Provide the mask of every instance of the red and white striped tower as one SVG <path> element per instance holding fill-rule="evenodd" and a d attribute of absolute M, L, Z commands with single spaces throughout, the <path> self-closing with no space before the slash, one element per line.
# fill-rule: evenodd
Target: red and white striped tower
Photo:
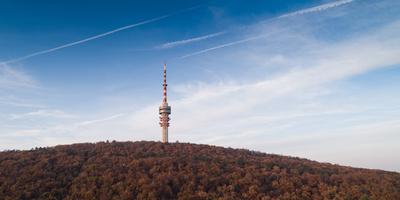
<path fill-rule="evenodd" d="M 164 64 L 164 74 L 163 93 L 163 98 L 161 106 L 159 108 L 160 119 L 160 123 L 159 123 L 162 128 L 162 142 L 164 143 L 168 143 L 168 134 L 169 120 L 170 120 L 169 116 L 171 113 L 171 108 L 168 104 L 167 99 L 167 89 L 166 70 L 166 64 Z"/>

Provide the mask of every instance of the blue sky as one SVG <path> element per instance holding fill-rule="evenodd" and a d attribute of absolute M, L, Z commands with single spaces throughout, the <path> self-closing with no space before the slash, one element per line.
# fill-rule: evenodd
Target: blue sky
<path fill-rule="evenodd" d="M 169 99 L 172 109 L 170 133 L 170 141 L 202 143 L 248 149 L 307 158 L 315 160 L 359 167 L 400 171 L 400 92 L 400 2 L 394 0 L 268 1 L 216 1 L 69 1 L 28 1 L 2 0 L 0 7 L 0 149 L 29 149 L 33 147 L 107 140 L 160 140 L 161 136 L 157 113 L 162 93 L 162 66 L 165 61 L 168 67 Z"/>

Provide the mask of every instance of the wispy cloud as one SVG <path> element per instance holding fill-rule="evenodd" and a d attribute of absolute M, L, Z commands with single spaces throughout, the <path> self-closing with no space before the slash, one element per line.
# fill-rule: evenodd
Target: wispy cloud
<path fill-rule="evenodd" d="M 374 115 L 365 110 L 369 105 L 358 102 L 345 104 L 339 100 L 337 94 L 331 94 L 327 96 L 335 96 L 336 104 L 329 103 L 320 96 L 326 95 L 319 90 L 325 90 L 333 83 L 375 70 L 380 69 L 400 63 L 400 40 L 396 36 L 400 29 L 400 21 L 389 25 L 377 31 L 369 32 L 340 42 L 328 43 L 320 43 L 306 33 L 298 33 L 296 29 L 283 32 L 272 39 L 264 38 L 256 43 L 252 43 L 252 55 L 258 57 L 258 62 L 264 63 L 270 56 L 269 50 L 279 51 L 287 45 L 300 41 L 300 46 L 304 45 L 301 50 L 296 49 L 296 56 L 291 56 L 292 66 L 278 74 L 255 81 L 242 82 L 219 82 L 215 84 L 205 83 L 194 85 L 189 83 L 179 87 L 179 92 L 184 94 L 182 98 L 171 101 L 174 111 L 171 126 L 171 140 L 192 141 L 229 146 L 254 148 L 255 143 L 259 143 L 258 149 L 265 151 L 265 144 L 280 143 L 295 143 L 299 145 L 312 137 L 308 137 L 306 133 L 323 134 L 337 123 L 349 130 L 357 123 L 351 122 L 347 123 L 345 119 L 358 119 L 357 115 Z M 123 121 L 130 124 L 128 129 L 144 135 L 158 133 L 157 120 L 155 113 L 156 104 L 144 108 Z M 230 59 L 234 59 L 236 64 L 243 64 L 247 68 L 253 63 L 246 63 L 246 49 L 235 48 L 227 52 L 218 52 L 218 58 L 225 57 L 228 53 Z M 290 151 L 277 145 L 268 151 L 283 152 Z M 363 126 L 375 120 L 363 119 L 356 125 Z M 215 58 L 210 58 L 218 65 L 225 62 Z M 348 137 L 352 136 L 352 132 L 341 132 Z M 275 40 L 276 44 L 271 47 L 270 40 Z M 378 110 L 373 114 L 378 115 L 384 115 Z M 299 68 L 295 63 L 306 64 Z M 283 56 L 289 56 L 286 51 Z M 356 166 L 361 164 L 351 163 Z M 382 122 L 388 121 L 384 118 Z"/>
<path fill-rule="evenodd" d="M 257 36 L 244 39 L 228 43 L 224 44 L 209 48 L 203 50 L 197 51 L 193 53 L 187 54 L 180 57 L 182 59 L 198 55 L 206 53 L 210 51 L 211 51 L 227 47 L 240 44 L 243 43 L 254 40 L 264 37 L 266 36 L 264 35 L 260 35 L 262 36 Z"/>
<path fill-rule="evenodd" d="M 4 99 L 0 98 L 0 104 L 1 104 L 14 107 L 31 108 L 45 108 L 46 106 L 38 104 L 28 103 L 30 102 L 24 102 L 20 100 L 16 100 Z"/>
<path fill-rule="evenodd" d="M 324 4 L 306 9 L 300 10 L 293 12 L 281 15 L 277 17 L 267 20 L 269 21 L 278 20 L 284 18 L 293 17 L 298 15 L 302 15 L 316 12 L 320 12 L 326 10 L 340 6 L 353 2 L 355 0 L 341 0 L 333 2 Z M 232 46 L 244 43 L 262 38 L 268 36 L 266 35 L 257 35 L 259 36 L 254 36 L 247 38 L 227 43 L 223 44 L 213 47 L 205 49 L 188 54 L 184 55 L 180 57 L 182 59 L 202 54 L 212 51 Z"/>
<path fill-rule="evenodd" d="M 75 126 L 84 126 L 98 123 L 108 121 L 124 116 L 126 114 L 121 113 L 120 114 L 116 114 L 111 116 L 99 119 L 89 120 L 77 123 L 76 124 Z"/>
<path fill-rule="evenodd" d="M 333 82 L 395 64 L 400 62 L 400 41 L 396 38 L 387 36 L 399 32 L 400 23 L 395 23 L 379 31 L 370 33 L 338 43 L 318 43 L 310 39 L 302 42 L 307 43 L 317 43 L 310 46 L 319 50 L 311 55 L 305 53 L 314 49 L 308 49 L 292 58 L 293 63 L 311 63 L 303 68 L 292 68 L 280 74 L 262 79 L 245 83 L 220 81 L 216 84 L 204 83 L 198 85 L 186 84 L 179 86 L 179 93 L 183 94 L 182 98 L 170 100 L 174 110 L 172 117 L 171 132 L 171 140 L 192 141 L 240 147 L 256 141 L 252 137 L 263 138 L 265 134 L 269 134 L 271 143 L 279 141 L 274 134 L 285 132 L 294 126 L 304 127 L 297 124 L 308 118 L 322 119 L 325 117 L 349 115 L 366 111 L 358 107 L 345 106 L 341 104 L 328 107 L 324 104 L 310 107 L 304 106 L 302 100 L 295 99 L 300 97 L 315 96 L 312 92 Z M 69 133 L 79 134 L 79 138 L 72 141 L 94 141 L 100 138 L 127 139 L 146 139 L 157 140 L 159 129 L 157 121 L 157 103 L 152 103 L 131 114 L 127 113 L 113 114 L 109 116 L 70 124 L 54 128 L 46 132 Z M 252 45 L 257 51 L 251 53 L 259 57 L 259 62 L 263 63 L 269 56 L 268 50 L 280 47 L 266 45 L 267 41 L 262 40 Z M 291 33 L 284 32 L 274 39 L 281 45 L 287 45 L 299 39 L 292 36 L 297 34 L 287 30 Z M 238 63 L 247 61 L 242 59 L 246 56 L 233 56 Z M 248 53 L 236 48 L 227 54 L 232 55 L 238 55 L 232 52 Z M 287 38 L 282 34 L 288 34 L 291 40 L 285 42 Z M 291 142 L 295 142 L 297 137 L 289 138 Z M 313 128 L 318 133 L 318 128 L 314 124 Z M 312 99 L 313 103 L 318 103 L 317 99 Z M 178 91 L 171 88 L 172 93 Z M 246 140 L 248 143 L 239 143 Z M 307 36 L 302 36 L 302 40 Z"/>
<path fill-rule="evenodd" d="M 164 15 L 154 18 L 146 20 L 133 24 L 128 25 L 103 33 L 70 43 L 65 44 L 52 48 L 36 52 L 23 56 L 13 59 L 2 62 L 0 64 L 8 64 L 17 62 L 41 55 L 46 54 L 66 48 L 73 46 L 74 46 L 88 42 L 94 40 L 99 39 L 118 32 L 137 27 L 161 20 L 181 13 L 184 12 L 198 8 L 200 6 L 196 6 L 188 8 L 179 11 Z"/>
<path fill-rule="evenodd" d="M 10 117 L 11 120 L 14 120 L 23 119 L 35 117 L 36 118 L 73 118 L 77 116 L 75 116 L 67 113 L 61 110 L 47 110 L 41 109 L 43 110 L 39 110 L 31 112 L 20 114 L 12 114 Z"/>
<path fill-rule="evenodd" d="M 37 87 L 35 80 L 29 75 L 28 74 L 21 71 L 19 71 L 14 68 L 13 68 L 6 64 L 0 64 L 0 89 L 5 89 L 22 88 L 20 87 L 28 88 L 32 88 Z"/>
<path fill-rule="evenodd" d="M 281 15 L 277 18 L 283 18 L 290 17 L 307 14 L 311 13 L 320 12 L 329 9 L 334 8 L 340 6 L 344 6 L 342 5 L 348 4 L 354 1 L 355 0 L 338 0 L 340 1 L 336 1 L 329 3 L 328 3 L 313 7 L 301 10 L 282 15 Z"/>
<path fill-rule="evenodd" d="M 109 124 L 126 115 L 124 113 L 116 114 L 112 114 L 108 116 L 84 120 L 80 115 L 71 115 L 59 110 L 38 110 L 30 113 L 15 115 L 16 119 L 22 119 L 17 127 L 10 126 L 9 131 L 4 126 L 0 135 L 0 150 L 5 149 L 9 146 L 11 148 L 15 148 L 16 144 L 10 144 L 11 143 L 22 142 L 18 140 L 29 140 L 29 145 L 22 145 L 22 148 L 28 149 L 37 146 L 52 146 L 60 144 L 67 144 L 85 141 L 90 141 L 93 137 L 98 138 L 95 140 L 104 140 L 109 139 L 111 135 L 107 134 L 118 134 L 115 130 L 119 130 L 119 126 L 115 126 L 110 130 Z M 99 130 L 100 127 L 104 127 L 104 130 Z M 29 122 L 35 122 L 30 126 Z M 10 142 L 6 145 L 6 141 Z M 47 118 L 44 121 L 43 118 Z M 11 120 L 9 123 L 13 123 Z"/>
<path fill-rule="evenodd" d="M 206 35 L 201 36 L 188 39 L 171 42 L 166 43 L 158 46 L 155 48 L 160 49 L 165 49 L 172 48 L 183 45 L 208 39 L 216 37 L 222 35 L 226 33 L 225 31 L 221 31 L 223 32 L 219 32 Z"/>
<path fill-rule="evenodd" d="M 12 67 L 6 64 L 0 64 L 0 108 L 8 108 L 12 107 L 15 109 L 29 108 L 34 109 L 42 108 L 46 107 L 37 102 L 32 100 L 32 98 L 27 98 L 23 96 L 29 93 L 32 94 L 40 90 L 41 88 L 36 80 L 29 74 L 25 72 L 14 67 Z"/>

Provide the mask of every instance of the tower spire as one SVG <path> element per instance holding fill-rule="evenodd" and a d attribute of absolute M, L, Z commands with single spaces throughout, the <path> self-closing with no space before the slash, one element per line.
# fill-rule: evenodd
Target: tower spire
<path fill-rule="evenodd" d="M 166 73 L 166 65 L 164 62 L 164 75 L 163 90 L 163 103 L 167 103 L 167 81 L 166 77 L 167 79 L 166 75 L 167 71 Z"/>
<path fill-rule="evenodd" d="M 166 68 L 166 64 L 164 64 L 164 73 L 163 92 L 163 99 L 160 107 L 159 108 L 160 119 L 160 123 L 159 123 L 162 128 L 162 142 L 164 143 L 168 143 L 168 134 L 169 120 L 170 120 L 169 116 L 171 113 L 171 108 L 168 104 L 167 99 L 167 87 L 166 72 L 167 74 Z"/>

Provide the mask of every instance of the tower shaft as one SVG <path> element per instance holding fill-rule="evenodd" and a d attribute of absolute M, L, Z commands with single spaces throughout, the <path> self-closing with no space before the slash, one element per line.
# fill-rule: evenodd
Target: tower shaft
<path fill-rule="evenodd" d="M 171 108 L 168 104 L 167 97 L 167 89 L 166 70 L 166 64 L 164 64 L 164 73 L 163 92 L 163 99 L 161 104 L 159 108 L 160 119 L 160 123 L 159 123 L 162 128 L 162 142 L 164 143 L 168 143 L 168 134 L 169 120 L 170 120 L 169 116 L 171 113 Z"/>
<path fill-rule="evenodd" d="M 162 127 L 162 142 L 164 143 L 168 143 L 168 127 Z"/>

